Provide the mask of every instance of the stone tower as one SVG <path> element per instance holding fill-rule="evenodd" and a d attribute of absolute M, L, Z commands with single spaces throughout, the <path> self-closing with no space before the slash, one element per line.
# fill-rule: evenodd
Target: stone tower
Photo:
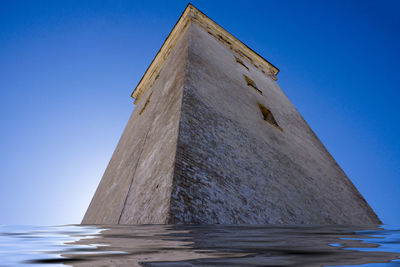
<path fill-rule="evenodd" d="M 86 224 L 162 224 L 166 223 L 283 224 L 379 224 L 380 220 L 276 83 L 276 76 L 279 70 L 195 8 L 189 4 L 132 94 L 136 105 L 127 125 L 82 222 Z"/>

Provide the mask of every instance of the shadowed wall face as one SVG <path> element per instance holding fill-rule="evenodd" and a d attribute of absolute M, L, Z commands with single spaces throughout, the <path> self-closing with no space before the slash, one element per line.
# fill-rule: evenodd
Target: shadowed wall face
<path fill-rule="evenodd" d="M 273 224 L 277 223 L 296 224 L 368 224 L 381 222 L 282 91 L 274 81 L 243 58 L 238 62 L 236 54 L 194 23 L 190 29 L 190 36 L 184 89 L 170 215 L 169 223 L 262 223 Z M 269 123 L 259 106 L 269 109 Z"/>

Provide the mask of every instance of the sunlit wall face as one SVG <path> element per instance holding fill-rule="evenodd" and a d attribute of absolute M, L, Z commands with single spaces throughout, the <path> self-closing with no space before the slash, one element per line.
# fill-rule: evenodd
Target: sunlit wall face
<path fill-rule="evenodd" d="M 2 127 L 0 133 L 0 224 L 52 224 L 79 223 L 88 205 L 134 106 L 130 95 L 188 2 L 154 1 L 150 2 L 118 1 L 89 2 L 71 1 L 2 1 L 0 5 L 0 115 Z M 399 18 L 400 2 L 294 1 L 235 1 L 193 1 L 194 5 L 281 70 L 278 76 L 279 84 L 359 190 L 385 223 L 394 224 L 400 222 L 400 154 L 398 106 L 400 80 L 398 62 L 400 58 Z"/>

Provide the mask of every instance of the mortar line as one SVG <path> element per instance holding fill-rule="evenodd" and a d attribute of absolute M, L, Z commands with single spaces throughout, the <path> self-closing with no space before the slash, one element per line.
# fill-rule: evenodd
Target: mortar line
<path fill-rule="evenodd" d="M 143 144 L 137 161 L 135 167 L 131 181 L 127 194 L 125 198 L 122 210 L 119 216 L 118 223 L 116 224 L 120 224 L 120 222 L 122 215 L 124 212 L 127 200 L 131 190 L 138 165 L 139 162 L 141 158 L 141 155 L 144 149 L 148 134 L 150 131 L 150 129 L 149 129 L 146 134 L 144 141 L 143 139 Z"/>

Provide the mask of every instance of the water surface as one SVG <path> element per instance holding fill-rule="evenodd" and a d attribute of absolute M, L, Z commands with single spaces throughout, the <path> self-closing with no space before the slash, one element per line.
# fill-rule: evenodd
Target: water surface
<path fill-rule="evenodd" d="M 133 226 L 115 225 L 93 226 L 67 225 L 65 226 L 0 226 L 0 266 L 152 266 L 366 266 L 400 266 L 400 227 L 383 225 L 371 226 L 302 226 L 238 225 L 137 225 Z"/>

